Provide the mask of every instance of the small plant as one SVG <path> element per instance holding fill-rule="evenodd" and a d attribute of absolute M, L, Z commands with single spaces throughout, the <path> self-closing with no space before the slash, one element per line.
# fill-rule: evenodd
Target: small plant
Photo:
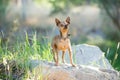
<path fill-rule="evenodd" d="M 120 59 L 120 42 L 118 42 L 117 46 L 114 46 L 110 48 L 109 47 L 106 53 L 106 57 L 107 57 L 109 61 L 116 70 L 120 71 L 120 63 L 119 65 Z"/>
<path fill-rule="evenodd" d="M 52 60 L 52 55 L 50 50 L 50 46 L 49 42 L 43 42 L 45 43 L 41 42 L 43 41 L 39 42 L 36 37 L 36 33 L 34 34 L 32 40 L 31 38 L 32 44 L 30 44 L 29 38 L 27 34 L 26 32 L 26 34 L 25 41 L 23 42 L 15 41 L 17 42 L 13 45 L 9 47 L 10 46 L 6 46 L 4 47 L 0 46 L 0 79 L 7 79 L 9 80 L 22 78 L 24 80 L 23 78 L 26 78 L 26 76 L 23 76 L 28 74 L 28 71 L 30 71 L 30 60 L 42 60 L 44 59 L 50 61 Z M 29 77 L 28 75 L 27 78 Z"/>

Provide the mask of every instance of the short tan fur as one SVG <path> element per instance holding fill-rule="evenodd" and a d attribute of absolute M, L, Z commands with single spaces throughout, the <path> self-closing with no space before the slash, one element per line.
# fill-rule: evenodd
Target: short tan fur
<path fill-rule="evenodd" d="M 52 44 L 53 57 L 56 64 L 54 65 L 58 66 L 59 62 L 59 56 L 58 58 L 59 51 L 62 51 L 62 62 L 65 63 L 64 57 L 66 50 L 68 50 L 70 59 L 70 62 L 73 67 L 75 67 L 74 62 L 73 64 L 72 54 L 71 43 L 69 37 L 68 39 L 69 34 L 68 33 L 69 31 L 70 17 L 67 17 L 65 21 L 63 22 L 62 23 L 59 19 L 55 18 L 56 25 L 59 29 L 60 35 L 56 35 L 53 39 L 52 42 L 51 46 Z"/>

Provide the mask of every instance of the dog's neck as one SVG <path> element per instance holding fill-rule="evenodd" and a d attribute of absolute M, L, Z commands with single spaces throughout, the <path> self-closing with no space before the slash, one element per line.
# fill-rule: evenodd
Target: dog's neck
<path fill-rule="evenodd" d="M 64 32 L 66 33 L 60 31 L 60 37 L 65 40 L 68 38 L 68 32 Z"/>

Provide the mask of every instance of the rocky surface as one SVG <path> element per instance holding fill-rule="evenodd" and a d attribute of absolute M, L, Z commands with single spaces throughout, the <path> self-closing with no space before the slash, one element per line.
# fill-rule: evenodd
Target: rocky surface
<path fill-rule="evenodd" d="M 58 66 L 54 66 L 55 63 L 51 62 L 43 61 L 32 60 L 34 61 L 31 61 L 31 70 L 32 68 L 31 74 L 32 76 L 30 77 L 34 78 L 31 80 L 40 80 L 38 79 L 43 80 L 119 80 L 118 77 L 119 79 L 119 75 L 117 71 L 108 69 L 96 68 L 97 67 L 83 66 L 78 65 L 75 67 L 73 67 L 69 64 L 61 64 Z"/>
<path fill-rule="evenodd" d="M 76 65 L 76 67 L 72 67 L 69 63 L 69 59 L 68 52 L 66 54 L 66 58 L 65 56 L 66 62 L 67 63 L 69 64 L 63 64 L 60 62 L 59 66 L 55 66 L 55 64 L 54 62 L 40 61 L 36 60 L 32 60 L 30 61 L 31 67 L 31 73 L 30 71 L 32 79 L 33 80 L 40 80 L 38 79 L 43 80 L 120 80 L 118 79 L 119 77 L 119 73 L 113 69 L 111 65 L 105 57 L 104 54 L 98 47 L 90 45 L 84 44 L 80 44 L 82 45 L 77 45 L 72 47 L 73 53 L 73 58 Z M 61 58 L 60 55 L 59 57 Z M 61 53 L 60 54 L 61 56 Z"/>
<path fill-rule="evenodd" d="M 111 65 L 107 59 L 105 58 L 104 54 L 105 53 L 101 51 L 99 47 L 92 45 L 85 44 L 82 44 L 78 45 L 72 46 L 73 58 L 73 59 L 75 63 L 80 65 L 84 65 L 88 66 L 89 65 L 90 66 L 102 68 L 109 69 L 113 69 Z M 65 59 L 67 63 L 69 63 L 69 59 L 68 52 L 66 52 L 66 54 Z M 60 54 L 61 56 L 61 53 Z"/>

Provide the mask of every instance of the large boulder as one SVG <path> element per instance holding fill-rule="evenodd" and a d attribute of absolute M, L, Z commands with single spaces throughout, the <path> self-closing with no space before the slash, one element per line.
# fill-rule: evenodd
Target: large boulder
<path fill-rule="evenodd" d="M 31 63 L 31 79 L 29 80 L 119 80 L 118 77 L 119 79 L 119 75 L 117 71 L 108 69 L 102 69 L 94 67 L 84 66 L 77 65 L 76 67 L 73 67 L 69 64 L 60 64 L 59 66 L 55 66 L 55 63 L 53 62 L 41 61 L 35 60 L 33 60 L 29 63 Z"/>
<path fill-rule="evenodd" d="M 104 55 L 104 52 L 101 51 L 99 47 L 92 45 L 85 44 L 82 44 L 78 45 L 72 46 L 73 57 L 73 61 L 78 65 L 87 65 L 88 66 L 89 65 L 90 66 L 102 68 L 107 69 L 113 69 L 111 65 Z M 66 51 L 66 53 L 65 57 L 66 63 L 69 63 L 70 60 L 69 59 L 68 51 Z M 61 58 L 60 55 L 61 56 L 61 52 L 60 54 L 59 58 L 60 56 L 60 60 Z"/>
<path fill-rule="evenodd" d="M 73 53 L 73 59 L 76 65 L 76 67 L 72 67 L 70 63 L 69 65 L 69 57 L 68 52 L 66 52 L 66 56 L 65 58 L 67 63 L 66 64 L 62 64 L 60 61 L 59 64 L 60 62 L 59 66 L 55 66 L 55 63 L 53 62 L 42 61 L 36 60 L 32 60 L 30 61 L 31 67 L 31 71 L 32 69 L 31 74 L 32 80 L 40 80 L 38 79 L 43 80 L 118 80 L 119 76 L 119 73 L 113 69 L 111 65 L 105 57 L 104 54 L 98 47 L 90 45 L 84 44 L 80 44 L 82 45 L 77 45 L 72 47 Z M 59 58 L 61 59 L 60 55 Z M 61 53 L 60 54 L 61 56 Z"/>

